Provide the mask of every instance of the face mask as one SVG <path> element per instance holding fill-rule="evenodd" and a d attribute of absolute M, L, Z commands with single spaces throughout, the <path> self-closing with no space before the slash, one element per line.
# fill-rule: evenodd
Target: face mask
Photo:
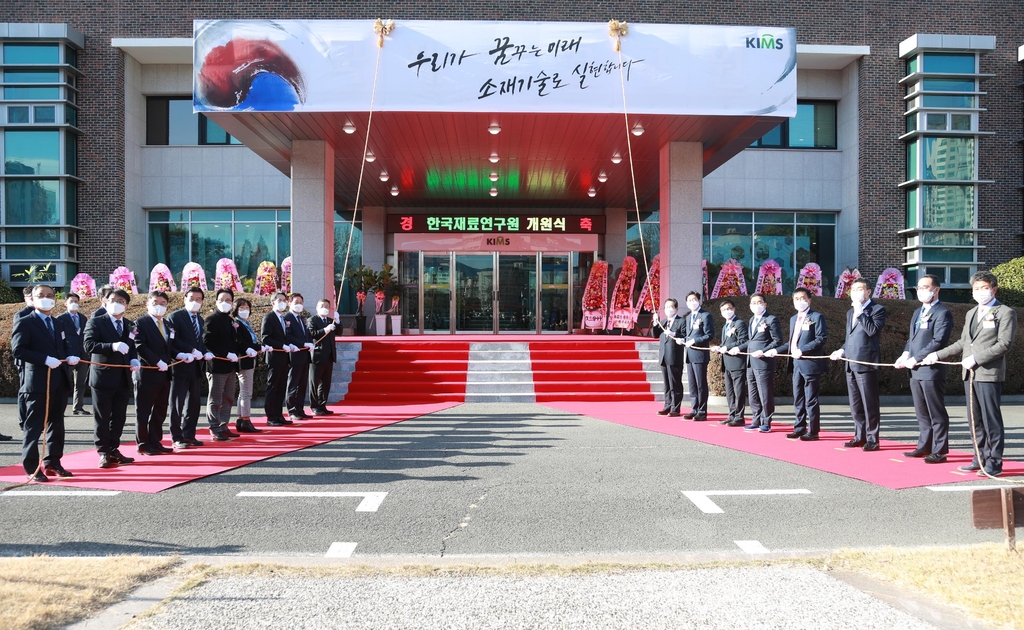
<path fill-rule="evenodd" d="M 126 309 L 125 305 L 118 302 L 113 302 L 107 305 L 107 311 L 115 316 L 124 313 Z"/>
<path fill-rule="evenodd" d="M 764 314 L 766 308 L 764 304 L 752 304 L 751 307 L 752 312 L 757 316 L 760 316 Z"/>
<path fill-rule="evenodd" d="M 809 302 L 801 300 L 799 301 L 794 301 L 794 306 L 798 311 L 802 312 L 808 309 L 809 305 Z"/>
<path fill-rule="evenodd" d="M 291 311 L 296 314 L 300 314 L 304 312 L 304 305 L 302 304 L 293 304 L 291 307 Z"/>
<path fill-rule="evenodd" d="M 280 312 L 284 312 L 286 311 L 288 307 L 286 302 L 282 301 L 277 301 L 279 302 L 275 302 L 275 309 Z"/>
<path fill-rule="evenodd" d="M 37 309 L 41 311 L 48 311 L 53 309 L 55 305 L 55 300 L 51 298 L 33 298 L 33 306 Z"/>
<path fill-rule="evenodd" d="M 927 303 L 931 302 L 934 296 L 933 292 L 928 290 L 918 289 L 917 294 L 918 299 L 923 303 Z"/>
<path fill-rule="evenodd" d="M 189 301 L 184 304 L 189 313 L 198 313 L 202 307 L 202 302 Z"/>
<path fill-rule="evenodd" d="M 974 300 L 980 305 L 986 304 L 992 300 L 993 294 L 991 290 L 987 289 L 980 290 L 973 290 L 973 296 Z"/>
<path fill-rule="evenodd" d="M 700 307 L 700 303 L 697 301 L 687 301 L 687 305 L 689 309 L 693 312 L 694 312 L 698 311 Z"/>
<path fill-rule="evenodd" d="M 319 307 L 317 310 L 318 316 L 326 318 L 329 314 L 329 308 Z"/>
<path fill-rule="evenodd" d="M 671 307 L 665 307 L 665 312 L 668 317 L 672 317 L 676 314 L 677 310 L 675 308 Z"/>
<path fill-rule="evenodd" d="M 77 303 L 71 303 L 67 305 L 67 310 L 70 312 L 77 312 L 79 309 L 79 304 Z"/>
<path fill-rule="evenodd" d="M 232 304 L 228 302 L 218 302 L 216 305 L 217 310 L 222 313 L 229 313 L 232 308 Z"/>
<path fill-rule="evenodd" d="M 158 305 L 154 304 L 149 306 L 148 309 L 149 314 L 155 317 L 163 317 L 166 313 L 167 307 L 163 305 Z"/>
<path fill-rule="evenodd" d="M 731 320 L 734 316 L 736 311 L 732 310 L 723 310 L 721 311 L 723 316 L 726 320 Z"/>
<path fill-rule="evenodd" d="M 240 319 L 246 320 L 248 319 L 250 312 L 249 310 L 239 310 L 237 314 Z"/>
<path fill-rule="evenodd" d="M 852 300 L 855 304 L 859 304 L 864 301 L 865 295 L 863 291 L 852 291 L 850 295 Z"/>

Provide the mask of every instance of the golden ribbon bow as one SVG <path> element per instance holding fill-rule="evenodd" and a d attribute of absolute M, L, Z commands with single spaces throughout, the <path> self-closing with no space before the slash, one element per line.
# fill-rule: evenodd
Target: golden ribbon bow
<path fill-rule="evenodd" d="M 609 35 L 615 39 L 614 49 L 617 53 L 621 48 L 621 38 L 627 35 L 629 31 L 628 24 L 624 21 L 610 20 L 608 24 L 609 28 Z"/>
<path fill-rule="evenodd" d="M 379 17 L 374 24 L 374 33 L 377 34 L 377 46 L 382 48 L 384 40 L 384 36 L 388 35 L 395 29 L 395 24 L 393 20 L 382 21 Z"/>

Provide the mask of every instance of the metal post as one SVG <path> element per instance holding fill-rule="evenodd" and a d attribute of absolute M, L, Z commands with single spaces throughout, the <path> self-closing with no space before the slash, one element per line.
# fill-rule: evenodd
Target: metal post
<path fill-rule="evenodd" d="M 1016 524 L 1014 511 L 1013 488 L 1003 488 L 1001 491 L 1001 496 L 1003 512 L 1003 522 L 1006 538 L 1006 543 L 1008 551 L 1015 551 L 1015 530 Z"/>

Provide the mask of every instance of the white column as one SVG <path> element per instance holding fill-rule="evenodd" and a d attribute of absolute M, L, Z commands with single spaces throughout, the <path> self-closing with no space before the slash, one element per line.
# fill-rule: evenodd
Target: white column
<path fill-rule="evenodd" d="M 604 243 L 604 259 L 615 269 L 619 268 L 627 253 L 627 237 L 626 230 L 627 210 L 623 208 L 605 208 L 606 228 Z M 637 261 L 642 265 L 642 261 Z"/>
<path fill-rule="evenodd" d="M 303 294 L 308 310 L 314 310 L 316 300 L 333 295 L 334 268 L 334 149 L 328 142 L 316 140 L 297 140 L 292 142 L 291 177 L 291 234 L 292 290 Z"/>
<path fill-rule="evenodd" d="M 661 300 L 672 297 L 684 303 L 686 292 L 695 291 L 703 293 L 701 277 L 702 246 L 703 180 L 703 151 L 701 143 L 687 142 L 673 142 L 662 146 L 660 153 L 660 230 Z"/>

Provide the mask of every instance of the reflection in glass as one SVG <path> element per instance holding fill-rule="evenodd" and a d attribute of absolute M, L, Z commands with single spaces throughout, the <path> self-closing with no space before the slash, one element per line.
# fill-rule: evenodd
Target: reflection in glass
<path fill-rule="evenodd" d="M 193 104 L 191 99 L 174 99 L 168 101 L 168 145 L 191 146 L 198 145 L 198 114 L 192 113 Z"/>
<path fill-rule="evenodd" d="M 7 179 L 5 183 L 6 201 L 6 225 L 56 225 L 60 223 L 58 206 L 59 182 L 55 180 L 41 180 Z"/>
<path fill-rule="evenodd" d="M 231 225 L 193 223 L 191 239 L 191 259 L 202 266 L 208 277 L 212 277 L 216 269 L 216 264 L 219 259 L 231 257 L 232 234 Z"/>
<path fill-rule="evenodd" d="M 419 318 L 419 252 L 399 252 L 398 265 L 398 279 L 401 289 L 399 311 L 402 317 L 402 325 L 404 329 L 413 330 L 418 330 L 420 325 Z"/>
<path fill-rule="evenodd" d="M 951 186 L 927 185 L 921 187 L 923 202 L 923 228 L 974 229 L 974 186 Z"/>
<path fill-rule="evenodd" d="M 57 44 L 20 44 L 11 43 L 3 45 L 3 63 L 8 64 L 59 64 L 59 49 Z"/>
<path fill-rule="evenodd" d="M 335 221 L 334 226 L 334 278 L 335 286 L 341 284 L 343 279 L 341 275 L 345 264 L 345 253 L 348 247 L 351 229 L 351 222 L 347 221 L 343 222 Z M 359 267 L 362 263 L 361 255 L 362 247 L 361 223 L 356 223 L 355 232 L 351 234 L 351 249 L 347 269 L 353 269 Z M 345 281 L 342 292 L 338 299 L 339 312 L 355 312 L 357 305 L 356 296 L 349 283 Z M 385 309 L 390 308 L 390 303 Z"/>
<path fill-rule="evenodd" d="M 60 162 L 60 131 L 18 131 L 8 130 L 4 132 L 5 164 L 5 170 L 6 174 L 24 175 L 33 174 L 54 175 L 59 174 Z"/>
<path fill-rule="evenodd" d="M 494 281 L 493 254 L 456 254 L 455 296 L 456 318 L 456 332 L 493 332 L 494 326 L 493 302 L 494 298 L 493 289 Z"/>
<path fill-rule="evenodd" d="M 277 255 L 276 264 L 279 271 L 284 259 L 291 255 L 291 228 L 290 223 L 279 223 L 277 226 Z"/>
<path fill-rule="evenodd" d="M 250 278 L 255 280 L 260 263 L 267 260 L 275 260 L 276 238 L 276 223 L 237 223 L 234 227 L 234 259 L 240 279 Z"/>
<path fill-rule="evenodd" d="M 569 280 L 569 257 L 565 255 L 542 255 L 541 270 L 541 331 L 549 331 L 568 332 Z"/>
<path fill-rule="evenodd" d="M 437 254 L 423 253 L 423 271 L 422 280 L 423 284 L 424 304 L 423 311 L 424 315 L 423 328 L 424 332 L 450 332 L 451 282 L 451 258 L 449 253 Z"/>
<path fill-rule="evenodd" d="M 974 138 L 925 137 L 924 142 L 924 179 L 965 180 L 974 180 Z"/>
<path fill-rule="evenodd" d="M 795 289 L 796 271 L 794 267 L 794 233 L 792 225 L 774 225 L 756 224 L 755 229 L 755 252 L 754 267 L 751 272 L 755 285 L 748 285 L 748 292 L 753 292 L 756 285 L 756 278 L 762 264 L 771 259 L 778 263 L 781 269 L 783 292 L 788 293 Z"/>
<path fill-rule="evenodd" d="M 822 281 L 823 295 L 830 295 L 834 290 L 833 282 L 836 277 L 835 260 L 835 227 L 823 225 L 797 225 L 795 238 L 796 270 L 802 269 L 807 263 L 814 262 L 820 266 L 822 273 Z"/>
<path fill-rule="evenodd" d="M 510 331 L 533 332 L 536 328 L 536 255 L 499 254 L 498 302 L 499 331 Z"/>

